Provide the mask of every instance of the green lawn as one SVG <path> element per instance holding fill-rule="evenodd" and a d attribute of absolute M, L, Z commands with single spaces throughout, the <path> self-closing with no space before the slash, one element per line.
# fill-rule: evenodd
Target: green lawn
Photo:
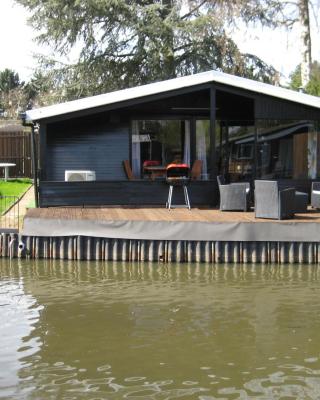
<path fill-rule="evenodd" d="M 15 196 L 20 198 L 26 191 L 30 187 L 32 183 L 31 179 L 25 178 L 17 179 L 10 180 L 6 182 L 4 180 L 0 180 L 0 196 Z M 13 197 L 12 199 L 0 199 L 0 215 L 13 204 L 17 199 Z"/>

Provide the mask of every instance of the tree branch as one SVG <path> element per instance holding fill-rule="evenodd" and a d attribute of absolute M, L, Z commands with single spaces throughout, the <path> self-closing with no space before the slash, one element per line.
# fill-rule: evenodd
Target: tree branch
<path fill-rule="evenodd" d="M 194 14 L 194 12 L 195 12 L 201 8 L 207 1 L 208 0 L 204 0 L 199 3 L 199 4 L 186 14 L 185 14 L 181 17 L 181 21 L 182 20 L 186 19 Z"/>

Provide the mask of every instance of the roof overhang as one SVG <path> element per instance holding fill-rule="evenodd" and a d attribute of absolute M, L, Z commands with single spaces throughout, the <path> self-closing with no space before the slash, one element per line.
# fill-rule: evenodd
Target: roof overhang
<path fill-rule="evenodd" d="M 275 97 L 280 99 L 297 103 L 313 108 L 320 109 L 320 98 L 291 90 L 236 76 L 216 71 L 206 72 L 149 84 L 89 97 L 45 107 L 26 111 L 26 117 L 27 121 L 33 122 L 79 112 L 111 105 L 120 107 L 124 102 L 142 99 L 151 96 L 177 91 L 177 90 L 190 88 L 205 84 L 214 83 L 225 85 L 259 94 Z"/>

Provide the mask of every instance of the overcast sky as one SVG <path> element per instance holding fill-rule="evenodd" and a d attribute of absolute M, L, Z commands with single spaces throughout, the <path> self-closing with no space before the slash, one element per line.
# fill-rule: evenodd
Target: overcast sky
<path fill-rule="evenodd" d="M 26 79 L 31 75 L 34 64 L 32 57 L 32 52 L 37 50 L 33 40 L 34 36 L 31 28 L 27 27 L 26 22 L 26 14 L 24 9 L 13 4 L 13 0 L 0 0 L 0 70 L 7 68 L 17 71 L 22 79 Z"/>
<path fill-rule="evenodd" d="M 24 8 L 15 4 L 13 0 L 0 0 L 0 70 L 7 68 L 12 69 L 19 73 L 20 79 L 25 80 L 29 79 L 36 64 L 32 54 L 39 53 L 44 53 L 45 49 L 41 48 L 35 44 L 35 32 L 27 24 L 27 14 Z M 299 50 L 298 41 L 299 35 L 297 30 L 290 34 L 285 32 L 273 31 L 269 29 L 262 30 L 253 30 L 236 32 L 233 37 L 242 52 L 248 52 L 258 56 L 268 63 L 273 65 L 283 76 L 288 76 L 299 62 Z M 313 59 L 320 60 L 320 46 L 319 33 L 314 30 L 313 39 Z"/>

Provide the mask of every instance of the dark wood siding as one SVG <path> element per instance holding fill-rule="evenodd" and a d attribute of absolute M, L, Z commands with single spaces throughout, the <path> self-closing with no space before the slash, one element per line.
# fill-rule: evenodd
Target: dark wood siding
<path fill-rule="evenodd" d="M 272 97 L 262 96 L 256 96 L 255 103 L 255 119 L 282 119 L 305 120 L 320 120 L 320 110 L 315 109 L 296 103 L 279 99 Z"/>
<path fill-rule="evenodd" d="M 168 195 L 168 185 L 163 181 L 157 181 L 140 180 L 136 181 L 88 182 L 41 182 L 39 187 L 40 195 L 40 207 L 61 206 L 86 206 L 119 205 L 137 206 L 140 205 L 162 205 L 164 208 Z M 216 205 L 218 198 L 218 189 L 215 181 L 193 181 L 188 187 L 191 206 L 200 205 Z M 184 204 L 182 188 L 175 188 L 173 195 L 173 204 Z"/>
<path fill-rule="evenodd" d="M 91 170 L 96 171 L 96 180 L 114 180 L 125 179 L 122 161 L 129 158 L 129 123 L 109 123 L 92 125 L 68 124 L 59 127 L 48 125 L 47 136 L 46 167 L 46 179 L 54 181 L 64 181 L 65 170 Z"/>

